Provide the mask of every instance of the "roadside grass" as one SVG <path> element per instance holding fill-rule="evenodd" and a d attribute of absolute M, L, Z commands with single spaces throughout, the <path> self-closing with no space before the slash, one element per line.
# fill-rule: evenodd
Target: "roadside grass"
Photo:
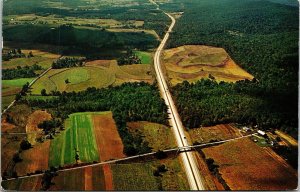
<path fill-rule="evenodd" d="M 153 148 L 153 151 L 168 149 L 176 147 L 175 139 L 172 132 L 170 128 L 160 124 L 148 122 L 128 122 L 127 125 L 129 130 L 133 135 L 137 134 L 141 134 L 146 142 L 148 142 L 150 147 Z"/>
<path fill-rule="evenodd" d="M 151 64 L 153 63 L 152 58 L 152 57 L 151 53 L 140 51 L 134 51 L 134 52 L 141 60 L 141 64 Z"/>
<path fill-rule="evenodd" d="M 54 166 L 62 166 L 68 164 L 72 164 L 76 163 L 75 156 L 77 151 L 79 155 L 80 162 L 91 162 L 100 160 L 97 148 L 96 140 L 93 129 L 93 124 L 91 118 L 91 113 L 76 113 L 69 115 L 69 119 L 65 120 L 65 126 L 66 130 L 62 132 L 59 136 L 55 137 L 51 142 L 50 148 L 49 167 Z"/>
<path fill-rule="evenodd" d="M 11 103 L 12 102 L 14 101 L 15 97 L 15 95 L 10 95 L 8 96 L 2 96 L 1 101 L 1 110 L 3 110 L 8 107 Z"/>

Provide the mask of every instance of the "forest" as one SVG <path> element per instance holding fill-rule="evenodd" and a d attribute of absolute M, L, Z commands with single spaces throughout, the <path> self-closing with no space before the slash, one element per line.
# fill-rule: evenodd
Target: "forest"
<path fill-rule="evenodd" d="M 25 42 L 33 44 L 33 45 L 38 43 L 62 46 L 61 54 L 65 55 L 76 54 L 80 54 L 90 59 L 97 57 L 106 58 L 115 58 L 120 56 L 122 51 L 128 48 L 136 48 L 141 50 L 145 50 L 155 48 L 159 41 L 152 35 L 144 33 L 128 32 L 120 32 L 116 33 L 98 29 L 94 29 L 76 28 L 70 25 L 63 25 L 56 28 L 52 28 L 46 25 L 33 25 L 29 24 L 27 25 L 5 26 L 4 25 L 3 32 L 4 41 Z"/>
<path fill-rule="evenodd" d="M 104 89 L 89 88 L 85 91 L 76 93 L 74 92 L 68 93 L 64 92 L 62 93 L 56 92 L 55 95 L 59 97 L 46 100 L 34 99 L 25 97 L 19 102 L 26 102 L 30 107 L 37 108 L 46 109 L 51 112 L 54 118 L 58 119 L 62 122 L 71 114 L 76 112 L 111 111 L 113 112 L 113 116 L 124 145 L 124 152 L 128 155 L 142 154 L 143 153 L 150 152 L 151 148 L 145 143 L 141 137 L 133 137 L 127 129 L 126 122 L 135 121 L 147 121 L 159 123 L 167 125 L 167 109 L 165 103 L 160 97 L 159 93 L 156 86 L 142 82 L 140 83 L 126 83 L 116 87 L 102 88 Z"/>
<path fill-rule="evenodd" d="M 37 70 L 41 70 L 42 68 L 42 67 L 36 64 L 35 64 L 31 66 L 23 66 L 25 67 L 18 66 L 17 68 L 7 69 L 2 69 L 2 79 L 4 80 L 8 80 L 20 78 L 29 78 L 38 76 L 35 71 Z"/>
<path fill-rule="evenodd" d="M 147 0 L 141 0 L 134 2 L 128 2 L 128 4 L 124 4 L 124 2 L 117 1 L 111 1 L 110 4 L 105 1 L 98 1 L 91 5 L 85 1 L 73 0 L 62 0 L 63 6 L 60 8 L 56 7 L 52 7 L 45 1 L 26 0 L 26 1 L 15 0 L 11 0 L 4 3 L 4 16 L 11 15 L 34 13 L 41 16 L 47 16 L 52 14 L 57 15 L 62 17 L 67 16 L 82 18 L 92 18 L 115 19 L 120 21 L 135 20 L 140 20 L 145 21 L 144 28 L 147 29 L 155 30 L 161 38 L 164 34 L 170 21 L 168 17 L 160 11 L 156 10 L 156 6 L 155 6 Z M 111 6 L 115 4 L 118 6 Z"/>
<path fill-rule="evenodd" d="M 62 58 L 57 60 L 52 63 L 52 67 L 53 69 L 68 68 L 75 67 L 79 67 L 83 66 L 83 59 L 74 58 L 72 57 L 65 57 L 67 58 Z"/>
<path fill-rule="evenodd" d="M 168 47 L 170 48 L 188 44 L 194 44 L 207 45 L 225 48 L 234 61 L 240 65 L 249 72 L 254 75 L 256 79 L 255 83 L 250 83 L 246 81 L 237 83 L 239 87 L 243 87 L 246 91 L 238 94 L 231 84 L 223 83 L 212 83 L 210 88 L 204 85 L 200 82 L 192 86 L 192 90 L 187 90 L 179 96 L 179 90 L 188 85 L 184 84 L 174 88 L 174 92 L 177 98 L 177 104 L 182 109 L 189 108 L 184 111 L 191 111 L 194 116 L 198 115 L 203 116 L 203 112 L 196 111 L 196 108 L 207 109 L 206 116 L 202 121 L 213 123 L 228 121 L 235 121 L 239 119 L 243 116 L 250 123 L 256 123 L 256 121 L 265 124 L 264 127 L 275 128 L 280 128 L 288 132 L 296 132 L 297 125 L 298 97 L 298 34 L 299 12 L 297 7 L 274 3 L 266 1 L 256 1 L 252 0 L 242 1 L 229 0 L 213 1 L 204 0 L 200 1 L 174 0 L 175 3 L 168 3 L 161 5 L 163 9 L 170 11 L 184 11 L 183 16 L 177 21 L 169 42 Z M 192 100 L 199 104 L 189 105 L 182 95 L 193 95 Z M 231 118 L 223 117 L 224 110 L 228 114 L 230 110 L 239 110 L 242 108 L 239 115 L 237 112 L 230 114 Z M 204 98 L 195 94 L 196 89 L 202 90 L 206 100 L 200 101 L 194 99 Z M 207 97 L 212 91 L 213 93 L 211 98 Z M 258 112 L 262 110 L 264 111 L 259 116 Z M 236 103 L 246 106 L 241 106 L 237 107 Z M 216 99 L 217 96 L 223 99 Z M 187 126 L 192 127 L 193 123 Z M 185 120 L 186 125 L 189 120 Z M 184 119 L 189 117 L 181 117 Z"/>

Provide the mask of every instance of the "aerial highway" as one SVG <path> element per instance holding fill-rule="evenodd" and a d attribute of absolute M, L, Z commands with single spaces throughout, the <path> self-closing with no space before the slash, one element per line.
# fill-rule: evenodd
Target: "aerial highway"
<path fill-rule="evenodd" d="M 164 12 L 171 20 L 172 22 L 168 30 L 156 51 L 154 58 L 154 64 L 158 83 L 161 94 L 168 108 L 169 117 L 171 126 L 175 136 L 178 147 L 187 147 L 191 145 L 189 145 L 184 132 L 184 128 L 181 121 L 180 117 L 169 90 L 161 68 L 160 60 L 160 56 L 163 49 L 176 22 L 174 18 L 169 14 Z M 193 152 L 192 152 L 186 148 L 182 150 L 180 155 L 181 157 L 191 190 L 205 190 L 205 185 L 198 168 L 196 159 L 195 158 Z M 154 1 L 154 4 L 158 5 Z"/>

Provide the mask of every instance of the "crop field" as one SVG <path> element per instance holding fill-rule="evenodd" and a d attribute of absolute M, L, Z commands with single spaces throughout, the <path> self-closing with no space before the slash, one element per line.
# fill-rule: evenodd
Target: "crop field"
<path fill-rule="evenodd" d="M 127 66 L 119 66 L 115 60 L 97 60 L 95 61 L 87 62 L 85 67 L 81 67 L 62 69 L 52 69 L 35 83 L 33 84 L 32 89 L 32 94 L 36 95 L 40 95 L 42 89 L 46 89 L 46 92 L 49 93 L 52 91 L 69 92 L 76 91 L 76 92 L 85 90 L 89 87 L 103 88 L 112 85 L 116 86 L 121 84 L 125 82 L 139 82 L 143 81 L 151 83 L 153 82 L 153 78 L 151 75 L 151 66 L 146 64 L 138 64 Z M 68 79 L 68 83 L 64 82 Z"/>
<path fill-rule="evenodd" d="M 22 191 L 40 191 L 42 186 L 41 184 L 42 180 L 42 176 L 35 176 L 37 177 L 33 177 L 27 178 L 19 179 L 8 181 L 2 181 L 1 185 L 5 190 Z"/>
<path fill-rule="evenodd" d="M 112 112 L 104 112 L 100 113 L 92 114 L 91 116 L 93 124 L 95 137 L 96 137 L 96 141 L 101 160 L 102 161 L 106 161 L 112 159 L 119 159 L 125 157 L 123 153 L 123 149 L 124 147 L 116 126 L 116 125 L 112 116 Z"/>
<path fill-rule="evenodd" d="M 153 151 L 156 151 L 176 147 L 176 145 L 173 134 L 170 128 L 160 124 L 148 122 L 128 122 L 127 125 L 129 129 L 129 131 L 133 133 L 134 134 L 141 134 L 145 140 L 145 141 L 149 142 L 149 146 L 153 148 Z"/>
<path fill-rule="evenodd" d="M 125 28 L 129 26 L 134 28 L 143 27 L 144 23 L 144 21 L 140 20 L 136 20 L 120 21 L 113 19 L 105 19 L 87 18 L 65 17 L 60 17 L 56 15 L 42 16 L 37 15 L 33 14 L 25 14 L 23 15 L 13 15 L 5 16 L 3 20 L 4 24 L 14 24 L 12 25 L 21 24 L 29 24 L 27 23 L 36 24 L 41 24 L 62 25 L 69 25 L 71 24 L 75 26 L 92 26 L 96 27 L 113 28 Z"/>
<path fill-rule="evenodd" d="M 29 83 L 34 79 L 32 78 L 23 78 L 19 79 L 7 80 L 2 80 L 2 101 L 1 105 L 2 109 L 6 108 L 15 98 L 15 95 L 21 91 L 23 84 L 24 86 L 27 82 Z"/>
<path fill-rule="evenodd" d="M 94 87 L 99 88 L 106 87 L 112 84 L 115 80 L 113 74 L 109 73 L 107 70 L 95 67 L 77 67 L 79 68 L 56 69 L 52 69 L 35 83 L 32 87 L 32 94 L 40 94 L 42 89 L 46 89 L 46 92 L 49 93 L 52 91 L 58 91 L 62 92 L 64 91 L 68 92 L 75 91 L 81 91 L 86 89 L 89 87 Z M 64 82 L 69 79 L 68 83 Z"/>
<path fill-rule="evenodd" d="M 130 164 L 117 164 L 111 165 L 111 168 L 113 172 L 114 188 L 116 190 L 131 190 L 135 191 L 135 190 L 139 191 L 148 190 L 159 190 L 159 184 L 156 179 L 153 175 L 153 169 L 151 163 L 134 163 Z"/>
<path fill-rule="evenodd" d="M 110 165 L 113 174 L 113 178 L 114 190 L 159 190 L 172 191 L 187 190 L 189 189 L 188 182 L 186 178 L 185 172 L 183 171 L 178 158 L 174 158 L 170 159 L 167 159 L 141 163 L 121 164 L 114 164 Z M 167 170 L 167 171 L 163 173 L 157 177 L 153 175 L 153 173 L 159 165 L 165 165 Z"/>
<path fill-rule="evenodd" d="M 3 61 L 2 65 L 3 69 L 14 68 L 15 68 L 18 66 L 24 67 L 25 66 L 31 66 L 35 64 L 36 64 L 44 68 L 44 69 L 48 68 L 52 65 L 53 61 L 57 60 L 60 56 L 60 55 L 33 49 L 32 50 L 26 49 L 22 50 L 22 52 L 26 55 L 28 55 L 31 51 L 34 57 L 27 58 L 15 58 L 11 59 L 8 61 Z"/>
<path fill-rule="evenodd" d="M 76 163 L 75 156 L 77 151 L 79 155 L 80 162 L 91 162 L 100 160 L 97 146 L 96 139 L 93 128 L 93 123 L 91 119 L 91 114 L 87 113 L 76 113 L 70 115 L 68 120 L 66 120 L 65 125 L 66 130 L 62 132 L 59 136 L 54 138 L 51 142 L 50 151 L 49 163 L 49 167 L 54 166 L 62 166 L 68 164 L 72 164 Z"/>
<path fill-rule="evenodd" d="M 49 167 L 69 164 L 73 164 L 76 162 L 75 157 L 75 149 L 79 155 L 79 162 L 85 162 L 102 161 L 113 159 L 117 159 L 125 157 L 123 153 L 123 144 L 118 132 L 114 121 L 111 112 L 87 112 L 85 113 L 77 113 L 71 114 L 65 123 L 66 130 L 60 133 L 60 135 L 54 138 L 51 142 L 49 163 Z M 107 137 L 108 134 L 111 137 Z"/>
<path fill-rule="evenodd" d="M 46 141 L 42 143 L 38 143 L 31 148 L 22 152 L 20 155 L 21 159 L 23 159 L 22 161 L 16 164 L 15 169 L 15 171 L 19 174 L 17 175 L 23 176 L 27 174 L 28 173 L 33 173 L 38 170 L 46 170 L 49 168 L 48 165 L 49 156 L 50 142 L 48 139 L 47 141 Z"/>
<path fill-rule="evenodd" d="M 105 184 L 102 166 L 97 166 L 95 167 L 90 167 L 74 170 L 67 171 L 58 173 L 58 176 L 54 177 L 53 182 L 55 184 L 50 187 L 50 190 L 65 191 L 82 191 L 86 190 L 88 191 L 92 190 L 95 191 L 100 191 L 105 190 Z"/>
<path fill-rule="evenodd" d="M 238 129 L 232 125 L 230 124 L 219 124 L 219 125 L 208 127 L 197 128 L 191 129 L 189 130 L 189 134 L 192 140 L 192 142 L 206 143 L 211 141 L 212 140 L 225 140 L 240 137 L 242 136 Z"/>
<path fill-rule="evenodd" d="M 248 138 L 242 139 L 211 147 L 202 150 L 207 158 L 212 158 L 219 167 L 219 171 L 225 181 L 231 190 L 292 190 L 297 188 L 297 183 L 298 179 L 297 172 L 290 166 L 279 156 L 273 152 L 270 148 L 262 148 L 257 145 Z"/>
<path fill-rule="evenodd" d="M 3 171 L 7 172 L 11 171 L 13 168 L 13 163 L 12 159 L 14 155 L 14 154 L 18 152 L 22 137 L 24 136 L 20 136 L 14 137 L 7 135 L 1 135 L 1 155 L 2 153 L 1 160 L 1 173 L 5 172 Z"/>
<path fill-rule="evenodd" d="M 250 80 L 254 77 L 238 66 L 230 57 L 224 49 L 220 48 L 204 46 L 189 45 L 187 46 L 183 46 L 171 49 L 165 51 L 163 57 L 163 62 L 166 68 L 168 76 L 173 86 L 186 80 L 190 82 L 195 82 L 203 78 L 208 78 L 211 74 L 216 80 L 216 81 L 235 82 L 239 80 L 248 79 Z"/>
<path fill-rule="evenodd" d="M 2 109 L 7 107 L 15 98 L 15 95 L 21 91 L 23 84 L 24 86 L 27 82 L 29 83 L 34 79 L 32 78 L 23 78 L 19 79 L 7 80 L 2 80 Z"/>

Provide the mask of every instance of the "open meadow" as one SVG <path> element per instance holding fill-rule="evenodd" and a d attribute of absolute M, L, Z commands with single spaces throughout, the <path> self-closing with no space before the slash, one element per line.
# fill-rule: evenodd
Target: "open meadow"
<path fill-rule="evenodd" d="M 228 54 L 224 49 L 220 48 L 198 45 L 187 45 L 171 49 L 165 50 L 163 56 L 163 64 L 167 71 L 167 76 L 173 86 L 186 80 L 190 82 L 195 82 L 203 78 L 213 78 L 217 81 L 234 82 L 241 80 L 247 79 L 251 80 L 254 77 L 241 68 L 232 60 Z"/>
<path fill-rule="evenodd" d="M 94 60 L 86 63 L 84 67 L 69 68 L 61 69 L 52 69 L 35 83 L 33 84 L 32 89 L 32 94 L 37 95 L 41 94 L 41 90 L 45 89 L 47 93 L 51 93 L 51 91 L 69 92 L 76 91 L 76 92 L 85 90 L 89 87 L 104 88 L 110 85 L 119 85 L 125 82 L 139 82 L 144 81 L 149 83 L 153 82 L 153 78 L 150 73 L 151 73 L 151 66 L 146 64 L 139 64 L 119 66 L 115 60 Z"/>

